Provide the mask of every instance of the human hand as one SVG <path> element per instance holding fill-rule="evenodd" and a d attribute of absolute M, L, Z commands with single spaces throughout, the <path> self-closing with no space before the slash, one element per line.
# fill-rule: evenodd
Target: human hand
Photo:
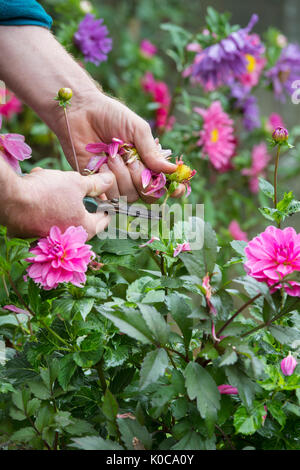
<path fill-rule="evenodd" d="M 51 227 L 55 225 L 64 230 L 71 226 L 81 226 L 87 231 L 89 240 L 107 227 L 110 218 L 103 213 L 89 214 L 83 204 L 83 197 L 88 196 L 99 196 L 108 191 L 112 183 L 111 174 L 103 175 L 98 174 L 89 176 L 83 176 L 75 172 L 65 172 L 53 170 L 46 170 L 39 168 L 34 168 L 31 173 L 22 177 L 17 177 L 16 187 L 10 200 L 6 201 L 6 218 L 5 222 L 10 236 L 19 236 L 23 238 L 48 236 Z"/>
<path fill-rule="evenodd" d="M 113 178 L 113 184 L 106 194 L 108 198 L 117 198 L 121 196 L 127 196 L 128 202 L 135 202 L 140 196 L 148 202 L 153 202 L 157 199 L 143 196 L 143 191 L 141 174 L 145 167 L 157 172 L 171 173 L 176 170 L 176 165 L 167 161 L 159 152 L 148 123 L 120 102 L 103 94 L 96 89 L 78 100 L 74 100 L 74 105 L 68 109 L 68 113 L 72 136 L 80 169 L 82 171 L 86 166 L 92 156 L 85 148 L 87 144 L 99 142 L 110 143 L 113 137 L 117 137 L 127 143 L 132 143 L 136 148 L 141 158 L 127 165 L 119 155 L 113 158 L 109 158 L 108 163 L 103 165 L 100 170 L 100 174 L 110 174 Z M 59 138 L 69 162 L 75 168 L 74 158 L 72 152 L 70 140 L 65 122 L 60 121 L 59 128 L 56 132 Z M 173 194 L 172 197 L 182 197 L 185 187 L 181 184 Z M 79 101 L 82 106 L 77 106 Z"/>

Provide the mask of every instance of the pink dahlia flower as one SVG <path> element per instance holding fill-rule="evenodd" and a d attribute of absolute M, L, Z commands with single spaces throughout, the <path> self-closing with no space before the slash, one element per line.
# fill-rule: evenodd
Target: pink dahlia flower
<path fill-rule="evenodd" d="M 247 260 L 245 264 L 245 268 L 249 276 L 253 277 L 260 282 L 265 282 L 270 286 L 276 283 L 283 277 L 296 271 L 300 271 L 300 234 L 297 234 L 292 227 L 288 227 L 282 230 L 273 226 L 269 226 L 263 233 L 251 240 L 245 249 Z M 290 280 L 288 284 L 284 283 L 284 288 L 287 293 L 292 296 L 300 297 L 300 284 Z M 282 286 L 280 284 L 275 287 L 276 290 Z"/>
<path fill-rule="evenodd" d="M 31 157 L 31 149 L 25 142 L 24 136 L 17 134 L 0 134 L 0 154 L 9 165 L 19 174 L 21 174 L 21 169 L 18 161 L 22 161 Z M 0 115 L 0 129 L 2 124 L 2 119 Z"/>
<path fill-rule="evenodd" d="M 3 89 L 0 88 L 0 115 L 4 116 L 8 120 L 16 114 L 19 114 L 22 110 L 22 104 L 21 102 L 13 93 L 6 89 L 7 90 Z"/>
<path fill-rule="evenodd" d="M 26 259 L 31 264 L 27 269 L 28 276 L 41 286 L 46 290 L 55 289 L 60 283 L 69 282 L 78 287 L 82 287 L 86 280 L 86 272 L 89 264 L 94 255 L 89 245 L 85 244 L 89 235 L 81 226 L 77 227 L 70 226 L 63 234 L 58 227 L 54 226 L 51 229 L 48 237 L 39 240 L 36 247 L 29 251 L 35 256 Z"/>
<path fill-rule="evenodd" d="M 156 111 L 156 126 L 161 129 L 171 130 L 174 124 L 175 120 L 174 116 L 169 116 L 169 112 L 171 104 L 171 95 L 168 86 L 165 82 L 160 81 L 156 81 L 151 73 L 147 72 L 144 76 L 142 80 L 142 87 L 144 91 L 152 96 L 154 102 L 158 104 L 158 107 Z"/>
<path fill-rule="evenodd" d="M 251 168 L 242 170 L 242 174 L 250 177 L 249 185 L 252 193 L 258 193 L 259 189 L 259 176 L 265 177 L 265 170 L 268 164 L 272 157 L 270 155 L 267 150 L 267 146 L 264 142 L 254 146 L 252 152 L 252 164 Z"/>
<path fill-rule="evenodd" d="M 229 230 L 230 234 L 234 240 L 239 240 L 243 241 L 248 242 L 247 234 L 241 230 L 241 228 L 239 224 L 236 220 L 234 220 L 230 223 L 229 228 Z"/>
<path fill-rule="evenodd" d="M 238 389 L 235 387 L 230 386 L 232 385 L 227 384 L 223 384 L 219 386 L 218 385 L 218 389 L 221 395 L 222 394 L 238 394 Z"/>
<path fill-rule="evenodd" d="M 204 121 L 203 128 L 200 132 L 200 138 L 197 143 L 203 149 L 203 153 L 208 156 L 213 166 L 219 171 L 227 171 L 230 167 L 230 161 L 235 152 L 236 144 L 234 134 L 233 121 L 229 118 L 228 114 L 223 111 L 220 101 L 216 101 L 207 109 L 203 109 L 197 107 L 193 109 L 202 116 Z"/>
<path fill-rule="evenodd" d="M 281 370 L 284 376 L 290 376 L 293 374 L 295 369 L 297 365 L 297 360 L 292 356 L 290 352 L 289 352 L 288 356 L 283 359 L 280 364 Z"/>
<path fill-rule="evenodd" d="M 156 46 L 152 44 L 149 40 L 144 39 L 144 40 L 141 41 L 140 46 L 140 50 L 145 57 L 150 58 L 154 56 L 157 52 L 157 50 Z"/>

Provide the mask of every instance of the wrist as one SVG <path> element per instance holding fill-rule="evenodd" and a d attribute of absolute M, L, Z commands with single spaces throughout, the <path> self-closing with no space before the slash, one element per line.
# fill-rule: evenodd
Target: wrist
<path fill-rule="evenodd" d="M 20 209 L 24 202 L 22 187 L 22 178 L 12 171 L 5 162 L 1 161 L 0 164 L 0 182 L 2 190 L 1 199 L 0 224 L 9 227 L 13 222 L 14 216 L 16 212 Z"/>

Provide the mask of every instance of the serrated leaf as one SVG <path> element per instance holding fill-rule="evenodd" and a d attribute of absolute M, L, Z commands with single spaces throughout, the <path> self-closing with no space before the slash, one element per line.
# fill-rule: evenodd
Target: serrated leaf
<path fill-rule="evenodd" d="M 136 436 L 139 440 L 144 446 L 147 450 L 151 449 L 152 443 L 152 438 L 146 427 L 141 425 L 137 420 L 133 420 L 126 418 L 118 418 L 117 422 L 121 435 L 122 440 L 128 450 L 135 450 L 133 444 L 133 440 Z"/>
<path fill-rule="evenodd" d="M 34 438 L 38 435 L 37 434 L 35 430 L 31 427 L 25 427 L 21 429 L 12 434 L 11 439 L 12 441 L 21 442 L 29 442 Z"/>
<path fill-rule="evenodd" d="M 67 354 L 60 360 L 59 364 L 60 368 L 58 374 L 58 381 L 61 386 L 64 390 L 66 390 L 69 383 L 76 370 L 77 366 L 73 358 L 73 354 Z"/>
<path fill-rule="evenodd" d="M 274 198 L 274 188 L 272 184 L 263 178 L 261 177 L 259 177 L 259 187 L 262 192 L 268 197 L 273 200 Z"/>
<path fill-rule="evenodd" d="M 217 412 L 220 407 L 220 394 L 215 382 L 209 373 L 201 366 L 195 362 L 190 362 L 184 372 L 186 386 L 188 395 L 191 400 L 196 399 L 197 401 L 197 407 L 202 418 L 208 420 L 211 432 L 213 429 L 213 424 L 217 418 Z"/>
<path fill-rule="evenodd" d="M 140 373 L 140 386 L 142 390 L 152 383 L 156 382 L 159 377 L 164 374 L 165 370 L 168 365 L 169 360 L 166 351 L 160 348 L 153 351 L 150 351 L 145 357 L 143 361 Z"/>
<path fill-rule="evenodd" d="M 105 393 L 104 399 L 103 401 L 102 410 L 104 414 L 109 420 L 113 421 L 115 418 L 117 414 L 119 406 L 118 405 L 117 401 L 114 396 L 110 391 L 108 388 Z"/>
<path fill-rule="evenodd" d="M 168 295 L 166 299 L 166 302 L 171 315 L 179 327 L 183 335 L 186 348 L 188 348 L 191 339 L 192 333 L 193 323 L 193 319 L 188 316 L 191 315 L 191 309 L 189 305 L 185 302 L 184 297 L 179 294 L 175 292 Z"/>
<path fill-rule="evenodd" d="M 115 311 L 111 310 L 107 311 L 101 311 L 102 315 L 112 321 L 116 327 L 120 329 L 120 331 L 141 342 L 146 344 L 154 341 L 150 333 L 147 325 L 141 314 L 135 310 L 131 310 L 127 308 L 122 311 Z"/>
<path fill-rule="evenodd" d="M 73 442 L 72 447 L 75 447 L 84 450 L 123 450 L 125 449 L 118 444 L 118 443 L 110 441 L 111 440 L 105 440 L 99 436 L 87 436 L 85 437 L 72 439 Z"/>
<path fill-rule="evenodd" d="M 139 308 L 141 312 L 142 316 L 146 323 L 149 329 L 152 334 L 153 338 L 162 345 L 165 345 L 168 341 L 170 330 L 169 326 L 164 319 L 160 313 L 154 307 L 149 305 L 139 304 Z"/>
<path fill-rule="evenodd" d="M 237 410 L 234 415 L 234 426 L 237 432 L 242 434 L 249 435 L 254 434 L 258 429 L 262 427 L 263 421 L 263 416 L 265 416 L 266 412 L 262 403 L 256 403 L 254 407 L 249 411 L 244 406 L 240 406 Z"/>

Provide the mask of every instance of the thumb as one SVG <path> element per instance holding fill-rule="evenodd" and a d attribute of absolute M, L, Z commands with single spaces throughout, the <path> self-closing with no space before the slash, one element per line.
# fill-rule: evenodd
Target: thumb
<path fill-rule="evenodd" d="M 144 121 L 141 121 L 141 123 L 136 129 L 134 137 L 134 143 L 139 155 L 144 163 L 146 167 L 156 172 L 173 173 L 177 168 L 175 164 L 168 162 L 165 158 L 160 155 L 159 151 L 152 134 L 150 126 Z"/>
<path fill-rule="evenodd" d="M 82 176 L 82 182 L 84 190 L 86 196 L 95 197 L 100 195 L 106 192 L 110 187 L 113 183 L 113 179 L 112 175 L 105 173 L 100 174 L 96 174 L 87 176 Z"/>

